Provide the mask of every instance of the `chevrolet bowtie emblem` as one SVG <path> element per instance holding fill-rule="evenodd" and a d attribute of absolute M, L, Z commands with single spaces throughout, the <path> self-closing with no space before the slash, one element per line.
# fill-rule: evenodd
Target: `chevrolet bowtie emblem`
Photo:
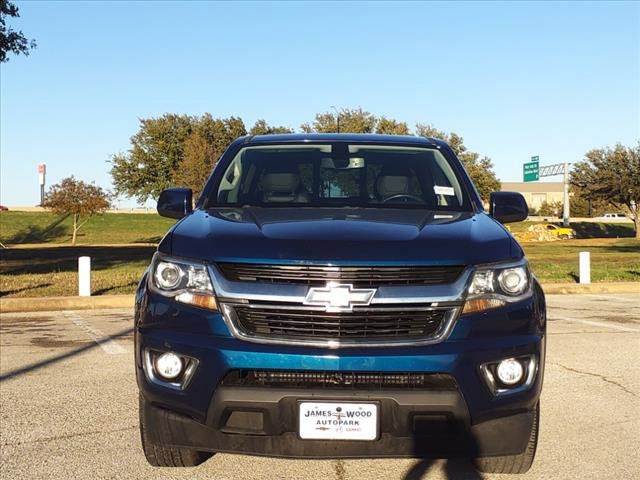
<path fill-rule="evenodd" d="M 351 311 L 355 305 L 369 305 L 373 296 L 376 292 L 376 289 L 358 289 L 349 284 L 328 283 L 326 287 L 313 287 L 309 289 L 303 304 L 317 306 L 324 306 L 327 312 L 332 312 Z"/>

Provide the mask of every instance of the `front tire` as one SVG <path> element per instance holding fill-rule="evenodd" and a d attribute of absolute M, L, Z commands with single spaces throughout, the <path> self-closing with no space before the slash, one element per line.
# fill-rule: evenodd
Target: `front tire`
<path fill-rule="evenodd" d="M 525 451 L 520 454 L 512 455 L 489 457 L 481 457 L 474 459 L 474 463 L 477 470 L 481 472 L 488 473 L 521 474 L 525 473 L 530 469 L 535 457 L 537 447 L 539 430 L 540 407 L 538 402 L 534 409 L 534 420 L 531 428 L 528 442 Z"/>
<path fill-rule="evenodd" d="M 150 465 L 158 467 L 191 467 L 196 466 L 207 460 L 212 454 L 195 450 L 183 448 L 176 448 L 152 443 L 147 435 L 148 429 L 145 412 L 150 407 L 148 403 L 140 393 L 139 395 L 139 423 L 142 447 L 146 458 Z"/>

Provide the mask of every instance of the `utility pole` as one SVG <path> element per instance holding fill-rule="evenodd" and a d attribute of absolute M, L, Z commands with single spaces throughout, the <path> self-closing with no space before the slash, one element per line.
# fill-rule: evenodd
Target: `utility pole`
<path fill-rule="evenodd" d="M 564 164 L 564 183 L 563 188 L 564 192 L 563 199 L 563 226 L 568 227 L 570 226 L 570 210 L 569 187 L 569 165 L 566 161 Z"/>
<path fill-rule="evenodd" d="M 40 189 L 40 205 L 41 207 L 44 203 L 45 182 L 46 170 L 46 164 L 42 163 L 38 165 L 38 173 Z"/>
<path fill-rule="evenodd" d="M 331 107 L 336 113 L 337 132 L 338 133 L 340 133 L 340 113 L 338 109 L 334 106 L 331 106 Z"/>

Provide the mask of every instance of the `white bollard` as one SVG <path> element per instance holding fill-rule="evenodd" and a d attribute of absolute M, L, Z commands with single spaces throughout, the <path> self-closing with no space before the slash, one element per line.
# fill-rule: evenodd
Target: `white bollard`
<path fill-rule="evenodd" d="M 579 284 L 591 284 L 590 273 L 590 252 L 579 252 Z"/>
<path fill-rule="evenodd" d="M 78 296 L 84 297 L 91 296 L 91 258 L 87 256 L 83 256 L 78 258 Z"/>

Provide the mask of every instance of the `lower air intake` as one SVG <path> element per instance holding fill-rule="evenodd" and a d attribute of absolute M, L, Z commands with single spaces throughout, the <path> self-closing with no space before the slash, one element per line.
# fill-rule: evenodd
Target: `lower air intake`
<path fill-rule="evenodd" d="M 292 388 L 320 388 L 333 389 L 338 388 L 361 389 L 414 389 L 437 390 L 453 390 L 457 388 L 455 380 L 452 376 L 444 374 L 366 372 L 314 371 L 278 371 L 256 370 L 232 370 L 224 377 L 223 386 L 249 386 Z"/>

